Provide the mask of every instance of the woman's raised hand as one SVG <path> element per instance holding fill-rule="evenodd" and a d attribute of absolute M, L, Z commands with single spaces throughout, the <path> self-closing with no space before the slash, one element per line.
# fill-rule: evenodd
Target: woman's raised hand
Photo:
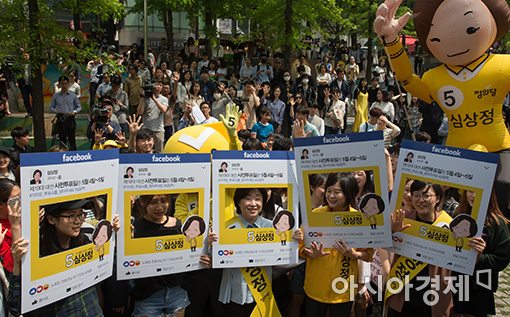
<path fill-rule="evenodd" d="M 397 210 L 391 214 L 391 225 L 392 233 L 399 232 L 403 231 L 411 226 L 410 224 L 404 224 L 405 215 L 405 211 L 401 209 Z"/>
<path fill-rule="evenodd" d="M 323 244 L 319 242 L 311 242 L 310 247 L 305 247 L 304 249 L 304 253 L 308 256 L 312 258 L 316 258 L 326 256 L 330 254 L 330 252 L 328 251 L 324 251 L 323 248 Z"/>

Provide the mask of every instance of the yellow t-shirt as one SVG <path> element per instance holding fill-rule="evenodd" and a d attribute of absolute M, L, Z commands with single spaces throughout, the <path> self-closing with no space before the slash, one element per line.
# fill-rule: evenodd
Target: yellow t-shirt
<path fill-rule="evenodd" d="M 307 257 L 304 287 L 305 293 L 311 298 L 322 303 L 328 303 L 333 304 L 349 302 L 350 297 L 349 286 L 345 292 L 338 294 L 332 289 L 332 282 L 337 278 L 342 276 L 348 283 L 352 277 L 355 284 L 358 280 L 358 260 L 344 257 L 337 249 L 327 248 L 323 251 L 330 251 L 329 255 L 313 259 L 314 258 Z M 312 212 L 329 212 L 329 206 L 322 206 L 312 210 Z M 355 249 L 359 251 L 367 251 L 373 255 L 374 249 Z M 344 288 L 342 282 L 337 282 L 336 287 L 340 290 Z M 350 206 L 349 212 L 356 212 L 358 211 Z"/>

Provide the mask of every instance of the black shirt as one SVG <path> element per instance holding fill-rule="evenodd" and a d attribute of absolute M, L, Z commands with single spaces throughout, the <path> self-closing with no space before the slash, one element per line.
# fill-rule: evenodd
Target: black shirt
<path fill-rule="evenodd" d="M 184 284 L 184 278 L 182 273 L 176 273 L 178 274 L 173 274 L 136 279 L 134 280 L 135 284 L 133 291 L 133 296 L 136 302 L 149 297 L 158 291 L 165 288 L 179 286 Z M 168 215 L 164 223 L 160 224 L 152 222 L 144 218 L 137 219 L 133 224 L 134 228 L 134 237 L 136 238 L 160 236 L 165 236 L 181 234 L 181 222 L 177 218 L 175 226 L 169 227 L 165 227 L 165 225 L 169 220 Z"/>

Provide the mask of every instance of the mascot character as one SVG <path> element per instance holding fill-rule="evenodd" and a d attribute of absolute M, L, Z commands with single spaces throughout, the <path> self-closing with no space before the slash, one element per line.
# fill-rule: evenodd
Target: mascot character
<path fill-rule="evenodd" d="M 225 116 L 221 115 L 221 122 L 191 126 L 178 131 L 169 139 L 165 145 L 163 153 L 211 153 L 212 150 L 241 150 L 242 148 L 237 135 L 237 126 L 242 113 L 237 105 L 231 104 L 227 104 Z M 198 197 L 196 193 L 179 194 L 175 203 L 175 217 L 183 222 L 191 215 L 196 215 L 198 210 Z"/>
<path fill-rule="evenodd" d="M 399 33 L 412 15 L 407 13 L 396 20 L 395 13 L 403 0 L 387 0 L 378 7 L 374 24 L 375 32 L 381 37 L 393 69 L 406 90 L 425 102 L 437 102 L 448 117 L 449 130 L 446 145 L 463 148 L 468 148 L 475 144 L 483 145 L 490 152 L 497 152 L 500 156 L 496 188 L 499 193 L 498 198 L 502 209 L 510 209 L 509 199 L 510 193 L 510 135 L 505 125 L 502 114 L 502 104 L 510 88 L 510 55 L 489 54 L 490 45 L 502 38 L 510 29 L 510 8 L 506 0 L 416 0 L 413 12 L 413 17 L 418 39 L 424 50 L 444 64 L 427 71 L 421 78 L 412 73 L 411 64 L 399 39 Z"/>

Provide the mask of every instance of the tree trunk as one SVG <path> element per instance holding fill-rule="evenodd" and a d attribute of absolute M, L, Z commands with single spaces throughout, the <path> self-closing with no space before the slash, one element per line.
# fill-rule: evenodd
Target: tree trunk
<path fill-rule="evenodd" d="M 80 0 L 77 0 L 76 3 L 76 7 L 74 11 L 73 10 L 73 15 L 74 31 L 81 31 L 81 15 L 80 4 Z"/>
<path fill-rule="evenodd" d="M 43 80 L 41 70 L 41 59 L 42 53 L 40 43 L 41 43 L 41 39 L 39 27 L 39 12 L 38 0 L 28 0 L 29 18 L 30 43 L 29 47 L 31 47 L 33 76 L 32 87 L 32 104 L 34 139 L 35 151 L 46 152 L 46 142 L 44 122 L 44 110 L 43 87 Z"/>
<path fill-rule="evenodd" d="M 286 69 L 290 70 L 291 68 L 292 49 L 292 45 L 291 41 L 293 33 L 293 24 L 292 26 L 293 10 L 292 8 L 293 4 L 293 0 L 286 0 L 285 13 L 284 11 L 285 21 L 284 31 L 285 37 L 285 42 L 283 47 L 284 59 L 284 65 Z"/>
<path fill-rule="evenodd" d="M 367 49 L 368 49 L 366 59 L 367 62 L 365 72 L 365 76 L 369 85 L 370 85 L 371 81 L 372 73 L 373 48 L 373 23 L 375 19 L 375 12 L 373 13 L 369 13 L 368 24 L 368 29 L 367 29 L 369 33 L 370 34 L 368 38 Z M 374 0 L 370 0 L 370 8 L 372 5 Z"/>
<path fill-rule="evenodd" d="M 174 49 L 174 45 L 173 24 L 173 13 L 172 9 L 168 8 L 164 11 L 164 20 L 163 18 L 164 27 L 169 45 L 170 52 L 172 52 L 173 54 Z"/>
<path fill-rule="evenodd" d="M 208 3 L 205 8 L 204 18 L 205 22 L 205 31 L 206 35 L 205 42 L 205 48 L 206 52 L 212 60 L 212 51 L 211 38 L 215 33 L 216 35 L 215 29 L 215 25 L 212 11 L 211 4 Z"/>
<path fill-rule="evenodd" d="M 366 58 L 367 62 L 365 72 L 366 78 L 368 83 L 371 83 L 373 60 L 373 37 L 369 37 L 368 39 L 367 48 L 368 49 Z"/>

